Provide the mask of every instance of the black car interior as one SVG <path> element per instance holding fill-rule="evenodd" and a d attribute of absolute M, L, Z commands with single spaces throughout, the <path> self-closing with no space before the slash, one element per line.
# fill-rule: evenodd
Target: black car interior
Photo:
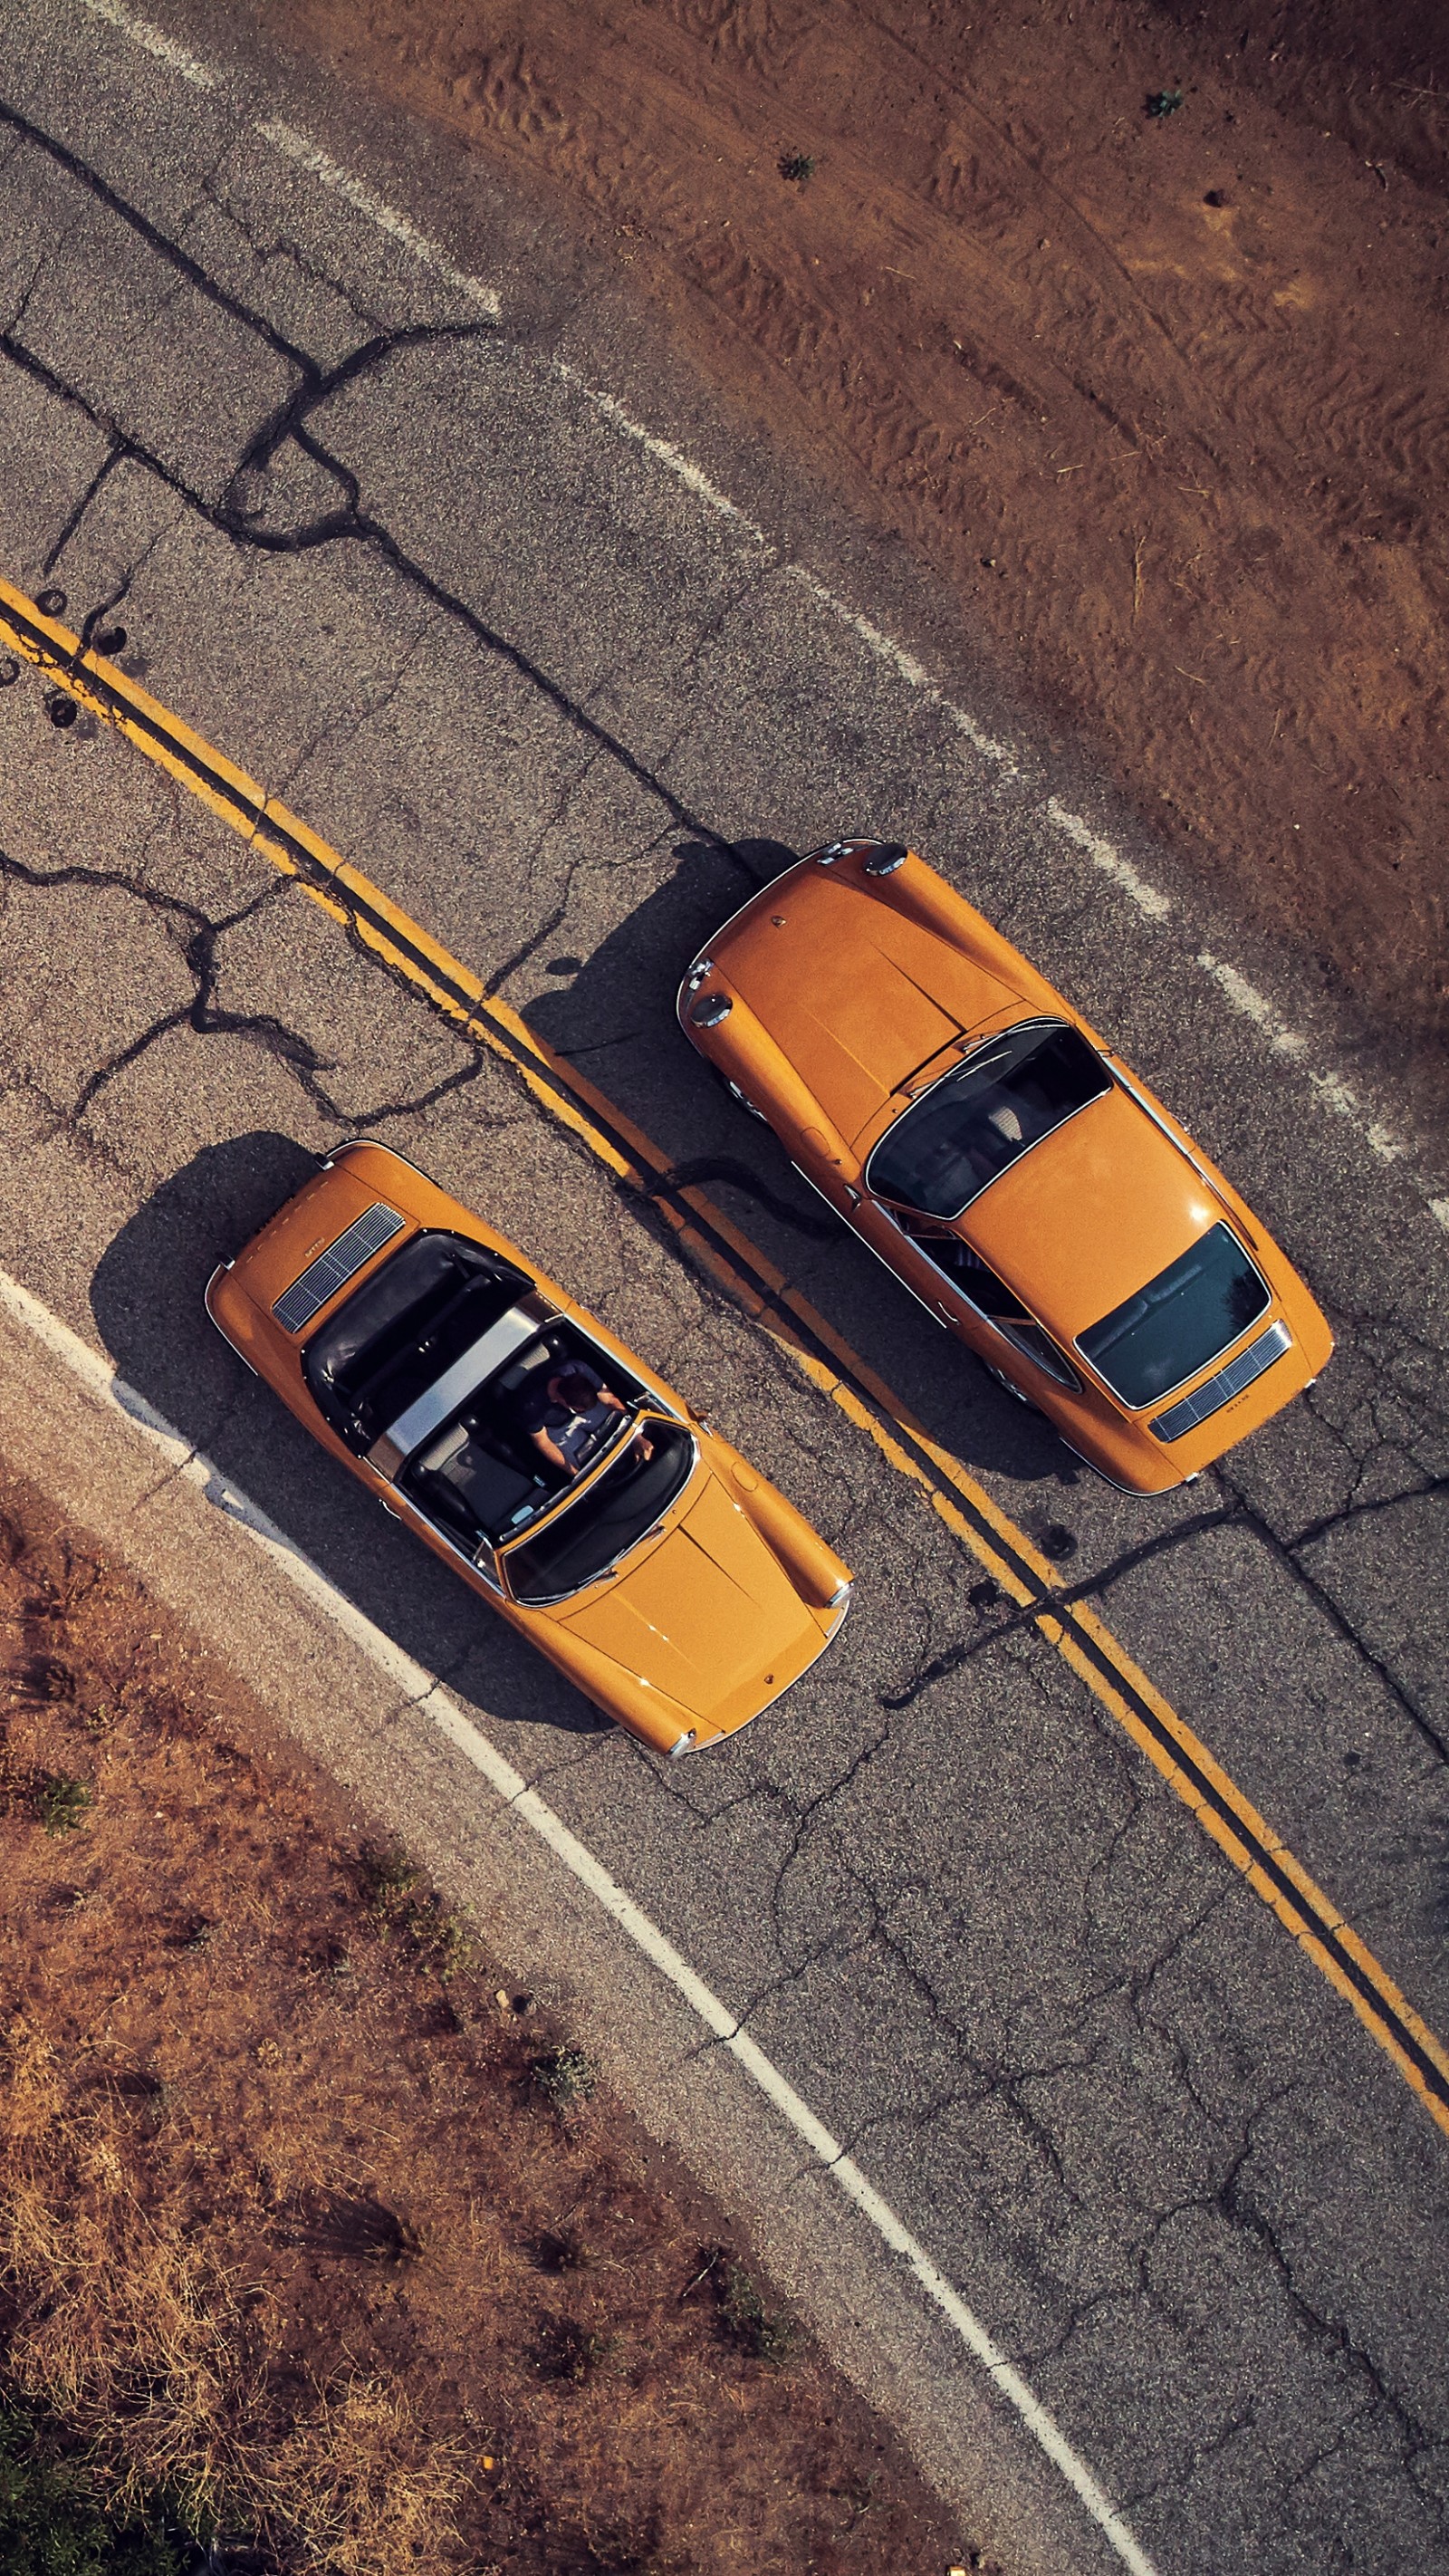
<path fill-rule="evenodd" d="M 306 1382 L 329 1423 L 356 1453 L 365 1453 L 440 1376 L 533 1288 L 534 1282 L 516 1267 L 457 1236 L 426 1232 L 384 1263 L 308 1344 L 303 1363 Z M 566 1321 L 549 1324 L 481 1385 L 405 1465 L 398 1487 L 462 1550 L 472 1556 L 516 1533 L 573 1481 L 566 1471 L 544 1455 L 531 1437 L 540 1390 L 561 1368 L 582 1363 L 600 1377 L 631 1414 L 651 1397 L 640 1379 Z"/>
<path fill-rule="evenodd" d="M 1113 1089 L 1111 1075 L 1081 1033 L 1062 1023 L 1028 1022 L 988 1040 L 900 1115 L 870 1152 L 865 1186 L 886 1200 L 937 1219 L 952 1220 L 1002 1172 L 1067 1119 Z"/>
<path fill-rule="evenodd" d="M 303 1365 L 307 1384 L 329 1424 L 352 1449 L 363 1454 L 427 1387 L 531 1289 L 533 1282 L 521 1270 L 460 1237 L 431 1231 L 417 1236 L 370 1277 L 307 1345 Z"/>
<path fill-rule="evenodd" d="M 447 1426 L 410 1460 L 398 1480 L 403 1491 L 470 1554 L 485 1541 L 498 1544 L 519 1530 L 573 1481 L 566 1471 L 542 1453 L 530 1434 L 541 1386 L 569 1363 L 590 1365 L 631 1412 L 646 1395 L 641 1383 L 566 1322 L 551 1324 L 471 1396 Z M 623 1435 L 626 1417 L 619 1416 L 618 1432 Z"/>

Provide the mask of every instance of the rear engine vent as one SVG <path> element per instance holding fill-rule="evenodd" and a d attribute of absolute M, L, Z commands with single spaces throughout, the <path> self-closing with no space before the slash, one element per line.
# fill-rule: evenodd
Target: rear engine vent
<path fill-rule="evenodd" d="M 391 1207 L 378 1202 L 353 1221 L 328 1249 L 318 1256 L 272 1306 L 273 1315 L 287 1333 L 299 1333 L 342 1286 L 403 1229 L 406 1220 Z"/>
<path fill-rule="evenodd" d="M 1291 1348 L 1291 1336 L 1282 1321 L 1273 1324 L 1223 1369 L 1151 1422 L 1151 1430 L 1161 1441 L 1173 1441 L 1186 1435 L 1249 1386 Z"/>

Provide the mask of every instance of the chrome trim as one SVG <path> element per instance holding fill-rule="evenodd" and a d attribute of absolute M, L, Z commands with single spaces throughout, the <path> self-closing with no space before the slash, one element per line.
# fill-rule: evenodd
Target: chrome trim
<path fill-rule="evenodd" d="M 1177 1490 L 1178 1487 L 1147 1490 L 1127 1485 L 1111 1475 L 1067 1437 L 1054 1422 L 1052 1426 L 1064 1447 L 1085 1467 L 1111 1489 L 1140 1501 L 1161 1499 L 1163 1494 Z M 1180 1479 L 1179 1484 L 1191 1480 Z"/>
<path fill-rule="evenodd" d="M 878 1202 L 903 1236 L 971 1312 L 991 1328 L 1013 1353 L 1063 1394 L 1080 1394 L 1085 1391 L 1070 1361 L 1061 1352 L 1062 1364 L 1071 1374 L 1066 1380 L 1057 1376 L 1033 1351 L 1024 1348 L 1014 1338 L 1007 1325 L 981 1308 L 953 1274 L 946 1272 L 920 1239 L 908 1234 L 887 1202 Z M 1031 1310 L 1026 1309 L 1027 1321 L 1043 1334 L 1053 1348 L 1057 1348 L 1055 1337 Z M 1011 1283 L 1003 1278 L 1001 1284 L 1009 1289 Z"/>
<path fill-rule="evenodd" d="M 409 1220 L 380 1199 L 362 1211 L 291 1283 L 271 1305 L 272 1316 L 290 1336 L 301 1332 L 331 1299 L 356 1276 L 366 1263 L 402 1232 Z"/>
<path fill-rule="evenodd" d="M 359 1149 L 374 1151 L 399 1162 L 435 1189 L 439 1187 L 431 1173 L 395 1146 L 386 1144 L 376 1138 L 365 1136 L 350 1137 L 331 1149 L 322 1168 L 330 1168 L 344 1155 Z M 430 1228 L 426 1230 L 456 1230 Z"/>
<path fill-rule="evenodd" d="M 366 1454 L 368 1464 L 379 1474 L 393 1482 L 408 1458 L 521 1347 L 537 1337 L 546 1307 L 541 1299 L 521 1300 L 453 1362 L 373 1443 Z"/>
<path fill-rule="evenodd" d="M 950 1331 L 951 1326 L 947 1318 L 922 1296 L 909 1280 L 890 1263 L 886 1257 L 855 1222 L 852 1216 L 843 1212 L 804 1168 L 792 1159 L 792 1166 L 836 1217 L 880 1263 L 894 1280 L 910 1294 L 939 1329 Z"/>
<path fill-rule="evenodd" d="M 1157 1439 L 1167 1444 L 1187 1436 L 1254 1383 L 1293 1347 L 1291 1333 L 1280 1317 L 1224 1367 L 1150 1422 L 1149 1427 Z"/>
<path fill-rule="evenodd" d="M 772 879 L 756 889 L 715 931 L 707 948 L 698 953 L 681 981 L 676 998 L 676 1014 L 681 1026 L 686 1028 L 685 1007 L 689 977 L 698 970 L 713 969 L 712 947 L 733 928 L 734 924 L 752 910 L 757 903 L 787 876 L 792 875 L 811 862 L 808 857 L 793 860 Z"/>
<path fill-rule="evenodd" d="M 830 1628 L 822 1632 L 817 1650 L 791 1681 L 736 1726 L 710 1736 L 703 1745 L 694 1749 L 711 1752 L 721 1745 L 729 1743 L 787 1696 L 814 1668 L 826 1651 L 834 1644 L 851 1606 L 848 1597 Z"/>
<path fill-rule="evenodd" d="M 492 1542 L 484 1541 L 480 1555 L 471 1555 L 460 1547 L 454 1537 L 407 1495 L 398 1497 L 405 1509 L 398 1509 L 382 1498 L 384 1509 L 414 1535 L 420 1535 L 407 1515 L 411 1513 L 448 1551 L 467 1572 L 479 1576 L 500 1601 L 509 1597 L 497 1570 L 499 1553 Z M 487 1556 L 489 1563 L 482 1562 L 483 1553 Z"/>

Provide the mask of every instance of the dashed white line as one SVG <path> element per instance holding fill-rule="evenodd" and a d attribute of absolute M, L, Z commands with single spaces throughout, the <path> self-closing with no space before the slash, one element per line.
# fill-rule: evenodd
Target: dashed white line
<path fill-rule="evenodd" d="M 764 531 L 673 443 L 635 422 L 614 397 L 589 383 L 567 360 L 555 359 L 555 372 L 618 430 L 642 448 L 714 512 L 730 521 L 752 540 L 773 553 L 774 549 Z"/>
<path fill-rule="evenodd" d="M 421 264 L 426 265 L 496 319 L 501 307 L 497 291 L 455 265 L 440 246 L 414 224 L 297 131 L 278 119 L 256 124 L 255 131 L 264 140 L 313 175 L 410 252 Z"/>
<path fill-rule="evenodd" d="M 1200 951 L 1193 958 L 1235 1010 L 1255 1024 L 1278 1055 L 1300 1062 L 1306 1079 L 1325 1108 L 1353 1125 L 1374 1156 L 1385 1164 L 1404 1160 L 1407 1150 L 1341 1074 L 1308 1065 L 1308 1040 L 1284 1023 L 1272 1005 L 1232 964 Z M 499 292 L 452 262 L 439 244 L 294 128 L 276 119 L 256 122 L 254 132 L 323 183 L 492 317 L 501 313 Z M 1014 753 L 946 694 L 921 661 L 845 602 L 805 566 L 793 562 L 782 568 L 911 688 L 921 694 L 1004 779 L 1020 774 Z M 634 419 L 614 397 L 588 383 L 568 361 L 555 360 L 556 371 L 621 435 L 637 445 L 702 503 L 773 554 L 769 536 L 678 446 Z M 1113 843 L 1052 795 L 1042 809 L 1052 825 L 1086 855 L 1150 923 L 1165 921 L 1174 909 L 1171 898 L 1147 881 Z M 117 0 L 82 0 L 83 6 L 159 58 L 193 85 L 210 90 L 222 87 L 221 76 Z M 1435 1221 L 1449 1233 L 1449 1198 L 1431 1195 L 1433 1184 L 1417 1174 L 1414 1181 Z"/>
<path fill-rule="evenodd" d="M 978 753 L 1001 768 L 1004 777 L 1017 775 L 1017 763 L 1008 747 L 987 732 L 968 712 L 945 695 L 924 664 L 847 604 L 802 565 L 791 564 L 786 571 L 820 603 L 852 629 L 875 657 L 887 663 L 906 684 L 926 697 L 971 744 Z"/>
<path fill-rule="evenodd" d="M 1091 2471 L 973 2310 L 798 2092 L 655 1922 L 474 1724 L 440 1683 L 342 1595 L 276 1524 L 125 1381 L 105 1359 L 12 1276 L 0 1269 L 0 1307 L 99 1400 L 119 1410 L 135 1434 L 163 1452 L 170 1471 L 235 1521 L 296 1589 L 348 1636 L 420 1715 L 428 1717 L 519 1820 L 537 1836 L 683 1999 L 716 2042 L 728 2052 L 893 2255 L 900 2259 L 991 2383 L 1062 2476 L 1130 2576 L 1156 2576 L 1152 2564 Z"/>
<path fill-rule="evenodd" d="M 1235 1009 L 1253 1021 L 1262 1031 L 1277 1052 L 1293 1058 L 1300 1058 L 1307 1053 L 1307 1039 L 1283 1024 L 1269 1000 L 1231 965 L 1206 952 L 1199 952 L 1195 961 L 1215 982 Z"/>
<path fill-rule="evenodd" d="M 83 5 L 95 16 L 113 26 L 138 45 L 165 63 L 182 78 L 195 87 L 212 91 L 222 86 L 220 75 L 196 58 L 163 31 L 119 5 L 119 0 L 83 0 Z"/>
<path fill-rule="evenodd" d="M 1052 796 L 1044 807 L 1049 820 L 1131 899 L 1146 919 L 1156 922 L 1167 918 L 1172 909 L 1171 899 L 1147 882 L 1114 845 Z"/>

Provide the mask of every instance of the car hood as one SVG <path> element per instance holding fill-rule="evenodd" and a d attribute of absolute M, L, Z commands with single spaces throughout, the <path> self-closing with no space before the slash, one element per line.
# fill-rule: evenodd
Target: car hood
<path fill-rule="evenodd" d="M 755 1527 L 712 1470 L 706 1468 L 696 1494 L 664 1537 L 559 1623 L 676 1702 L 709 1732 L 739 1724 L 789 1685 L 821 1649 L 822 1628 Z"/>
<path fill-rule="evenodd" d="M 810 867 L 781 888 L 778 912 L 754 917 L 736 940 L 722 943 L 717 952 L 732 983 L 794 1065 L 839 1133 L 852 1143 L 912 1074 L 1017 1000 L 1009 988 L 941 939 L 869 894 L 824 870 Z"/>
<path fill-rule="evenodd" d="M 1115 1088 L 1071 1118 L 994 1181 L 968 1209 L 955 1230 L 1013 1287 L 1058 1340 L 1068 1346 L 1188 1250 L 1211 1226 L 1226 1218 L 1239 1233 L 1238 1221 L 1189 1160 L 1125 1091 Z"/>

